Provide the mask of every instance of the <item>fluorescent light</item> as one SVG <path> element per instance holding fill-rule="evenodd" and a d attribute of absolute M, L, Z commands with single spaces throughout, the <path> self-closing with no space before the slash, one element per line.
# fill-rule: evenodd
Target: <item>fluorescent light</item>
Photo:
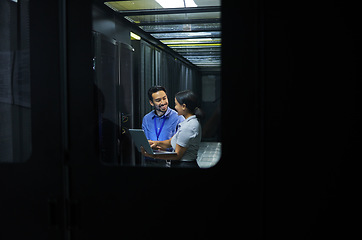
<path fill-rule="evenodd" d="M 163 8 L 184 8 L 186 3 L 186 7 L 197 7 L 197 6 L 194 1 L 195 0 L 185 0 L 185 2 L 184 4 L 184 0 L 156 0 L 156 2 L 160 4 Z"/>
<path fill-rule="evenodd" d="M 140 36 L 132 32 L 130 32 L 131 39 L 138 40 L 142 39 L 141 38 Z"/>
<path fill-rule="evenodd" d="M 187 7 L 197 7 L 196 2 L 195 4 L 194 0 L 185 0 L 186 6 Z"/>
<path fill-rule="evenodd" d="M 209 32 L 188 32 L 187 35 L 190 36 L 210 36 L 213 35 Z"/>

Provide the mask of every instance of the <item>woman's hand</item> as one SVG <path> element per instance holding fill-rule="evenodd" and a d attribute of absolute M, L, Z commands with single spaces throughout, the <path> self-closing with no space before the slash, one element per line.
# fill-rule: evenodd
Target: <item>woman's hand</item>
<path fill-rule="evenodd" d="M 148 140 L 149 143 L 152 149 L 159 150 L 163 148 L 158 144 L 161 142 L 157 141 Z"/>
<path fill-rule="evenodd" d="M 157 145 L 157 142 L 156 141 L 148 140 L 149 143 L 152 149 L 156 149 Z"/>
<path fill-rule="evenodd" d="M 153 154 L 148 154 L 143 147 L 142 145 L 140 148 L 140 150 L 142 155 L 147 157 L 154 158 L 155 158 Z"/>

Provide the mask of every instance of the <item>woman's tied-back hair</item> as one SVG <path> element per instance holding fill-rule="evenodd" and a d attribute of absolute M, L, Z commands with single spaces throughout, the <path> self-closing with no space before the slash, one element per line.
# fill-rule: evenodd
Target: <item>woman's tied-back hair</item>
<path fill-rule="evenodd" d="M 199 107 L 199 104 L 197 96 L 190 90 L 184 90 L 186 91 L 181 91 L 176 94 L 175 97 L 178 103 L 181 105 L 185 104 L 187 109 L 193 114 L 195 114 L 198 119 L 202 118 L 203 113 Z"/>

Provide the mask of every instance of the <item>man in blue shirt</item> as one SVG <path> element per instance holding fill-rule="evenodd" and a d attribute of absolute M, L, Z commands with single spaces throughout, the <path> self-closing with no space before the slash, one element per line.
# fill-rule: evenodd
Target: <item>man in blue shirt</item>
<path fill-rule="evenodd" d="M 142 127 L 148 140 L 158 141 L 162 141 L 170 139 L 175 134 L 177 130 L 178 124 L 184 120 L 183 116 L 179 116 L 177 112 L 169 107 L 168 99 L 166 93 L 166 89 L 161 86 L 153 86 L 148 90 L 148 94 L 149 102 L 154 109 L 150 112 L 144 116 L 142 123 Z M 170 164 L 167 161 L 159 159 L 145 158 L 146 166 L 162 167 L 166 167 Z"/>

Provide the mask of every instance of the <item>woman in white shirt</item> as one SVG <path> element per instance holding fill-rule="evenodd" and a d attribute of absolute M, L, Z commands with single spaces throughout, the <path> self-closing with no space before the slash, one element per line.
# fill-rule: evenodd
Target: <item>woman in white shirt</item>
<path fill-rule="evenodd" d="M 197 158 L 197 154 L 201 140 L 201 126 L 198 120 L 201 116 L 201 111 L 198 107 L 198 101 L 196 95 L 189 90 L 179 92 L 175 96 L 175 108 L 179 115 L 183 115 L 186 119 L 179 124 L 176 134 L 170 139 L 163 141 L 148 141 L 153 149 L 163 150 L 172 147 L 176 153 L 176 155 L 171 155 L 167 154 L 163 155 L 157 155 L 158 159 L 172 160 L 171 167 L 198 167 L 196 160 Z M 156 158 L 155 156 L 146 152 L 141 148 L 142 154 L 147 157 Z"/>

